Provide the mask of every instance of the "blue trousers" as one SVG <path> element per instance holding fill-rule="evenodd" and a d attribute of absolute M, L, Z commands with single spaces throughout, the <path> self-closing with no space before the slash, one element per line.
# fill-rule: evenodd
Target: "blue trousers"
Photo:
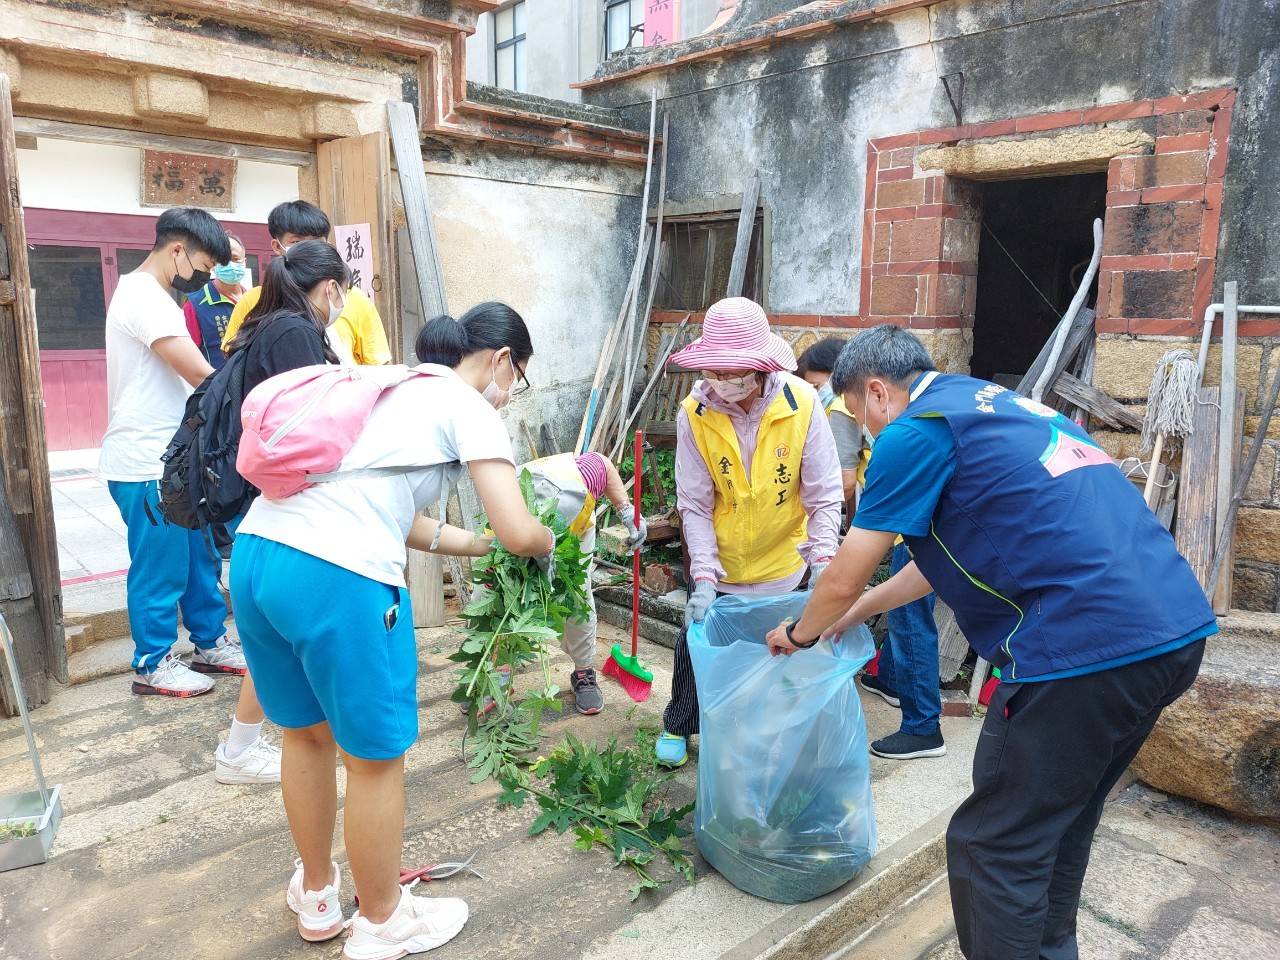
<path fill-rule="evenodd" d="M 933 614 L 935 594 L 925 597 L 888 612 L 888 636 L 881 649 L 878 671 L 879 678 L 897 694 L 901 702 L 901 731 L 918 736 L 927 736 L 938 732 L 941 712 L 938 654 L 938 636 Z M 904 543 L 894 546 L 891 558 L 891 576 L 911 562 L 910 554 Z"/>
<path fill-rule="evenodd" d="M 137 672 L 149 672 L 169 652 L 177 637 L 178 609 L 196 647 L 206 648 L 214 646 L 226 632 L 227 607 L 218 587 L 219 562 L 213 559 L 203 533 L 171 524 L 159 513 L 158 481 L 132 482 L 108 481 L 108 488 L 126 525 L 130 564 L 127 580 L 128 617 L 135 648 L 132 664 Z"/>

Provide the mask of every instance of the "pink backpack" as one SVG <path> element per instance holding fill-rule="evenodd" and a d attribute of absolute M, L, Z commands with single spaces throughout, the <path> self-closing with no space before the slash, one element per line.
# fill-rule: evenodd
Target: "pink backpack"
<path fill-rule="evenodd" d="M 287 371 L 261 383 L 244 399 L 241 412 L 243 428 L 236 463 L 238 472 L 270 499 L 283 499 L 316 483 L 349 475 L 404 473 L 416 468 L 381 468 L 336 472 L 362 431 L 375 404 L 383 392 L 410 379 L 431 374 L 404 366 L 342 367 L 331 365 L 314 365 Z"/>

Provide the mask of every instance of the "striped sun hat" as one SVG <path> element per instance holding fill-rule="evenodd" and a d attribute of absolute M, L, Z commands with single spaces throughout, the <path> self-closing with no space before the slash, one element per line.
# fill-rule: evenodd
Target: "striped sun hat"
<path fill-rule="evenodd" d="M 671 356 L 669 364 L 692 370 L 730 370 L 747 369 L 764 372 L 792 371 L 798 366 L 793 351 L 784 339 L 770 332 L 767 316 L 759 305 L 747 298 L 735 297 L 719 300 L 705 314 L 702 336 Z"/>

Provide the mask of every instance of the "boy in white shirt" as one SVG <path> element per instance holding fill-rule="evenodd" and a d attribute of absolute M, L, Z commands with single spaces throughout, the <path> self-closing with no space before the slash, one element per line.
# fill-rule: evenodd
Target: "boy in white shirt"
<path fill-rule="evenodd" d="M 162 474 L 161 457 L 182 419 L 188 396 L 213 370 L 189 335 L 182 310 L 170 295 L 170 289 L 189 294 L 207 284 L 212 268 L 230 260 L 230 243 L 222 226 L 208 213 L 195 207 L 166 210 L 157 220 L 155 247 L 137 270 L 121 277 L 107 310 L 106 335 L 109 424 L 102 444 L 99 470 L 127 526 L 130 566 L 127 583 L 128 615 L 135 645 L 133 693 L 188 697 L 208 692 L 214 684 L 206 673 L 247 674 L 239 643 L 226 637 L 226 606 L 217 585 L 219 565 L 202 533 L 171 524 L 160 514 L 158 484 Z M 278 750 L 260 741 L 260 723 L 236 723 L 231 734 L 242 754 L 255 749 L 252 764 L 278 779 Z M 179 607 L 196 649 L 190 668 L 170 652 L 177 637 L 177 612 Z M 240 719 L 263 719 L 247 677 L 241 701 L 250 707 Z"/>

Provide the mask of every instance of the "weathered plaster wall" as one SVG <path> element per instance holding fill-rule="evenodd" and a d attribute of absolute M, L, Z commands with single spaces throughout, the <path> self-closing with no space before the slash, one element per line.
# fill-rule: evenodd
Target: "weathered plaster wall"
<path fill-rule="evenodd" d="M 858 301 L 863 179 L 867 138 L 956 123 L 938 76 L 964 72 L 963 123 L 980 122 L 1232 85 L 1240 87 L 1233 126 L 1218 277 L 1240 279 L 1243 297 L 1253 302 L 1280 297 L 1280 235 L 1265 226 L 1280 219 L 1280 193 L 1269 188 L 1280 161 L 1280 19 L 1271 0 L 1035 0 L 1015 5 L 956 0 L 890 17 L 842 26 L 808 37 L 585 90 L 586 100 L 642 112 L 654 85 L 671 113 L 670 198 L 680 200 L 737 190 L 752 166 L 762 173 L 762 202 L 771 208 L 774 226 L 768 306 L 773 312 L 855 313 Z"/>
<path fill-rule="evenodd" d="M 428 182 L 450 308 L 455 316 L 482 300 L 497 299 L 512 305 L 525 318 L 533 336 L 535 355 L 528 372 L 534 390 L 512 402 L 506 418 L 522 451 L 518 421 L 525 420 L 535 436 L 544 421 L 565 450 L 573 443 L 606 332 L 614 322 L 634 256 L 642 173 L 600 165 L 548 161 L 527 155 L 457 151 L 446 158 L 428 158 Z"/>

